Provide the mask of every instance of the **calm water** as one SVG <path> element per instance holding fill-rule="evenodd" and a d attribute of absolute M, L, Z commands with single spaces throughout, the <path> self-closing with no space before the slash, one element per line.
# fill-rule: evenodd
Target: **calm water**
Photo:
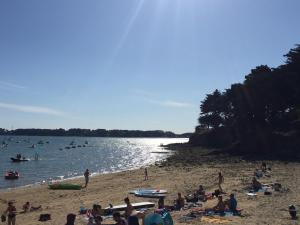
<path fill-rule="evenodd" d="M 0 189 L 11 188 L 32 184 L 45 183 L 55 180 L 66 179 L 81 176 L 87 167 L 93 174 L 115 172 L 115 171 L 131 169 L 151 164 L 157 161 L 165 159 L 170 154 L 164 154 L 152 153 L 156 151 L 167 151 L 160 147 L 160 144 L 178 143 L 187 142 L 188 139 L 181 138 L 177 139 L 171 138 L 97 138 L 75 137 L 30 137 L 20 136 L 10 137 L 0 136 L 0 173 L 3 175 L 0 178 Z M 12 170 L 20 172 L 20 178 L 17 180 L 5 180 L 4 175 L 6 170 Z M 12 163 L 10 158 L 15 157 L 18 152 L 31 160 L 27 162 Z M 35 160 L 36 152 L 39 156 L 39 160 Z M 3 142 L 7 143 L 7 148 L 2 145 Z M 76 145 L 76 148 L 65 149 L 71 147 Z M 34 143 L 36 148 L 30 148 Z M 41 140 L 44 144 L 38 144 Z M 69 144 L 73 141 L 73 145 Z"/>

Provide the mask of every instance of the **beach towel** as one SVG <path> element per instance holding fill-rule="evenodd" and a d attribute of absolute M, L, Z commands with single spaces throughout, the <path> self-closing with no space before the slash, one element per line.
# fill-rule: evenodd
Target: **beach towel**
<path fill-rule="evenodd" d="M 212 210 L 206 211 L 204 213 L 205 216 L 212 216 L 216 215 L 217 216 L 227 217 L 234 216 L 238 216 L 242 214 L 240 213 L 244 210 L 243 209 L 239 209 L 239 207 L 236 212 L 233 212 L 229 210 L 226 210 L 222 213 L 216 212 Z"/>

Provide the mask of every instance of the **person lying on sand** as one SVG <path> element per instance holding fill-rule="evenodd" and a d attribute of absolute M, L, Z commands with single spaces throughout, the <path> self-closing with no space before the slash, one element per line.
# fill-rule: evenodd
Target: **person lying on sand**
<path fill-rule="evenodd" d="M 176 200 L 175 199 L 175 203 L 174 206 L 176 210 L 179 210 L 184 207 L 185 201 L 181 194 L 182 193 L 178 193 L 178 196 Z"/>
<path fill-rule="evenodd" d="M 257 180 L 255 177 L 253 177 L 252 182 L 252 189 L 257 192 L 258 190 L 262 188 L 262 184 L 258 181 Z"/>
<path fill-rule="evenodd" d="M 29 203 L 31 202 L 26 202 L 23 206 L 24 213 L 25 212 L 29 212 L 34 211 L 40 209 L 41 209 L 41 205 L 40 205 L 36 207 L 33 206 Z"/>

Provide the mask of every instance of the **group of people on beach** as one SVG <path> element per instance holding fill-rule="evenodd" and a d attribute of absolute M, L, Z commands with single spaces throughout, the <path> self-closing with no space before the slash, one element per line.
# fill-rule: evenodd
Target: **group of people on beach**
<path fill-rule="evenodd" d="M 17 210 L 15 206 L 14 205 L 13 201 L 9 201 L 6 209 L 3 213 L 1 217 L 1 221 L 4 222 L 5 222 L 7 218 L 7 224 L 10 225 L 14 225 L 16 224 L 16 220 Z M 25 213 L 41 209 L 41 205 L 40 205 L 36 207 L 32 206 L 30 202 L 26 202 L 23 206 L 23 212 L 21 213 Z"/>

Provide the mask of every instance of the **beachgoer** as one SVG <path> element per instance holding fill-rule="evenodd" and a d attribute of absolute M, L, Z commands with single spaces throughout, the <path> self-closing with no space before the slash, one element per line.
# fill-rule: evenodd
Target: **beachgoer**
<path fill-rule="evenodd" d="M 124 200 L 124 201 L 126 205 L 126 207 L 124 215 L 124 216 L 127 220 L 130 215 L 131 217 L 131 215 L 134 210 L 133 206 L 132 206 L 128 197 L 127 196 Z"/>
<path fill-rule="evenodd" d="M 89 217 L 87 225 L 94 225 L 96 224 L 92 221 L 94 220 L 93 217 Z"/>
<path fill-rule="evenodd" d="M 257 180 L 255 177 L 253 177 L 252 182 L 252 189 L 255 191 L 257 191 L 262 188 L 262 184 L 258 181 Z"/>
<path fill-rule="evenodd" d="M 199 185 L 199 189 L 197 190 L 196 191 L 194 195 L 195 195 L 198 200 L 199 202 L 199 200 L 203 202 L 207 200 L 207 198 L 205 194 L 205 191 L 202 185 Z"/>
<path fill-rule="evenodd" d="M 23 208 L 24 212 L 28 212 L 37 210 L 41 208 L 41 205 L 40 205 L 37 207 L 31 206 L 30 202 L 26 202 L 23 206 Z"/>
<path fill-rule="evenodd" d="M 219 172 L 218 177 L 218 185 L 220 192 L 223 192 L 223 190 L 221 186 L 222 183 L 224 183 L 224 177 L 221 172 Z"/>
<path fill-rule="evenodd" d="M 214 211 L 218 213 L 224 213 L 225 209 L 225 202 L 224 204 L 223 199 L 221 195 L 219 196 L 218 197 L 218 202 L 216 206 L 214 207 L 213 208 Z"/>
<path fill-rule="evenodd" d="M 178 210 L 179 210 L 184 207 L 185 201 L 181 194 L 182 193 L 178 193 L 178 196 L 176 200 L 175 201 L 175 209 Z"/>
<path fill-rule="evenodd" d="M 293 205 L 289 205 L 288 210 L 289 208 L 289 213 L 292 219 L 297 219 L 297 214 L 296 207 Z"/>
<path fill-rule="evenodd" d="M 101 224 L 103 220 L 101 216 L 97 216 L 95 219 L 95 225 L 101 225 Z"/>
<path fill-rule="evenodd" d="M 91 213 L 93 217 L 101 216 L 104 215 L 104 211 L 101 206 L 102 205 L 94 204 L 92 210 L 92 212 Z"/>
<path fill-rule="evenodd" d="M 87 168 L 84 174 L 85 180 L 85 186 L 83 187 L 87 187 L 89 180 L 90 173 L 88 169 Z"/>
<path fill-rule="evenodd" d="M 8 206 L 5 212 L 6 215 L 7 213 L 8 221 L 8 225 L 15 225 L 16 221 L 16 209 L 14 205 L 13 206 L 13 202 L 9 201 L 8 204 Z"/>
<path fill-rule="evenodd" d="M 128 223 L 128 225 L 139 225 L 139 220 L 138 216 L 134 215 L 130 215 L 132 216 L 129 216 L 127 221 Z"/>
<path fill-rule="evenodd" d="M 261 167 L 262 172 L 266 172 L 267 168 L 267 166 L 265 162 L 262 162 Z"/>
<path fill-rule="evenodd" d="M 258 169 L 256 169 L 254 173 L 254 176 L 258 178 L 261 178 L 263 176 L 263 172 Z"/>
<path fill-rule="evenodd" d="M 75 223 L 76 215 L 74 214 L 68 214 L 67 217 L 67 223 L 64 225 L 75 225 Z"/>
<path fill-rule="evenodd" d="M 127 223 L 123 218 L 122 220 L 121 216 L 119 212 L 114 212 L 113 214 L 113 218 L 116 223 L 115 225 L 127 225 Z"/>
<path fill-rule="evenodd" d="M 228 201 L 226 202 L 228 202 L 228 206 L 229 210 L 235 213 L 236 211 L 237 213 L 237 199 L 236 201 L 235 197 L 233 193 L 229 195 L 231 196 L 230 197 Z"/>
<path fill-rule="evenodd" d="M 158 201 L 158 209 L 163 209 L 164 207 L 164 198 L 162 197 L 160 197 Z"/>
<path fill-rule="evenodd" d="M 148 180 L 148 173 L 147 168 L 145 168 L 144 173 L 144 180 Z"/>

